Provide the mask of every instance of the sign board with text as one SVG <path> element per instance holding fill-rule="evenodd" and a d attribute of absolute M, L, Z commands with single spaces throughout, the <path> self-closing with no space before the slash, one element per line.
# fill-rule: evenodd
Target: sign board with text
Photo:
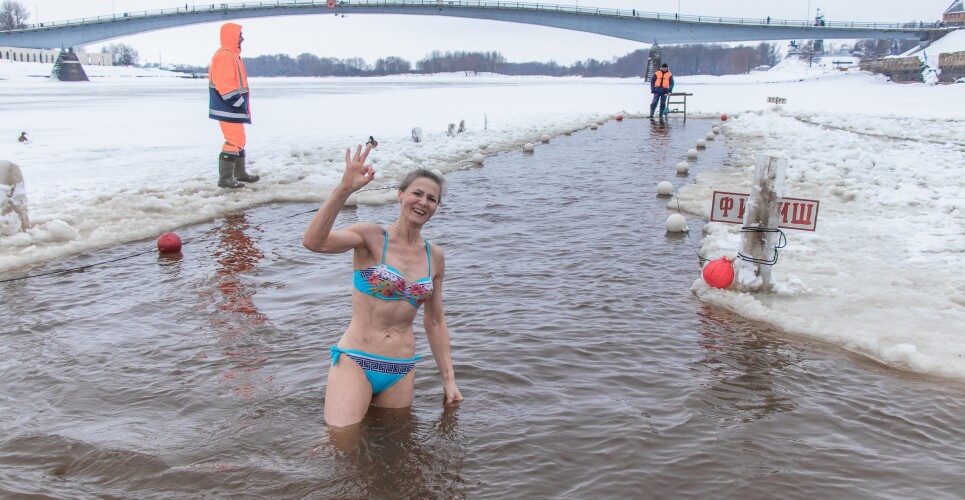
<path fill-rule="evenodd" d="M 778 203 L 778 210 L 782 221 L 777 225 L 780 228 L 815 231 L 818 213 L 819 201 L 804 199 L 783 197 Z M 713 201 L 710 222 L 743 223 L 746 205 L 749 198 L 749 194 L 714 191 L 713 196 Z"/>
<path fill-rule="evenodd" d="M 781 104 L 786 104 L 787 100 L 786 98 L 778 97 L 768 97 L 767 100 L 768 103 Z"/>

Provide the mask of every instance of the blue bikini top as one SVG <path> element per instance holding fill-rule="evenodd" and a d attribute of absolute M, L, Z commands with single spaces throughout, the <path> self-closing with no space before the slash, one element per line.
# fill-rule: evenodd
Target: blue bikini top
<path fill-rule="evenodd" d="M 391 266 L 385 264 L 385 257 L 387 252 L 388 236 L 386 231 L 381 263 L 366 269 L 355 270 L 353 280 L 355 288 L 362 293 L 386 300 L 406 300 L 413 306 L 418 308 L 431 297 L 433 290 L 431 267 L 431 259 L 428 240 L 425 242 L 429 273 L 426 277 L 422 278 L 407 286 L 403 275 Z"/>

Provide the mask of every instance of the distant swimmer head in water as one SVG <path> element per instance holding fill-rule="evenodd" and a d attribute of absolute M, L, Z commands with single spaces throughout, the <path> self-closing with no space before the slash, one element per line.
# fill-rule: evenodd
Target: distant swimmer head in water
<path fill-rule="evenodd" d="M 19 142 L 26 142 L 28 141 L 27 134 L 26 132 L 22 132 L 19 138 L 18 139 Z"/>

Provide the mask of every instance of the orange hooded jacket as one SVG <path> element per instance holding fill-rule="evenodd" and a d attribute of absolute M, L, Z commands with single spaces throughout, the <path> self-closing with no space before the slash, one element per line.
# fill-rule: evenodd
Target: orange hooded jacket
<path fill-rule="evenodd" d="M 240 56 L 241 26 L 233 23 L 226 23 L 221 28 L 220 36 L 221 46 L 214 54 L 209 67 L 209 117 L 221 121 L 237 123 L 251 123 L 249 103 L 249 93 L 247 77 L 243 62 Z"/>

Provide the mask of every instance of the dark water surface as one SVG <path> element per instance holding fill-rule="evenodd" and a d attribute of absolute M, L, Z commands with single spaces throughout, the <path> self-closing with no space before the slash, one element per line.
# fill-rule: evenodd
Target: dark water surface
<path fill-rule="evenodd" d="M 205 497 L 335 498 L 960 498 L 965 492 L 965 388 L 960 383 L 899 372 L 832 347 L 783 334 L 700 304 L 689 290 L 699 271 L 695 251 L 702 221 L 690 216 L 691 238 L 666 235 L 667 199 L 654 196 L 658 181 L 687 182 L 673 167 L 712 125 L 696 119 L 657 129 L 644 120 L 630 120 L 556 138 L 532 155 L 505 153 L 488 159 L 484 168 L 448 174 L 451 190 L 424 233 L 447 252 L 446 306 L 457 379 L 466 402 L 454 410 L 442 409 L 440 382 L 419 322 L 416 398 L 411 410 L 371 411 L 354 451 L 336 449 L 321 418 L 330 347 L 339 337 L 350 318 L 351 255 L 317 255 L 303 249 L 299 240 L 317 204 L 271 205 L 177 231 L 187 241 L 181 258 L 160 258 L 151 253 L 75 272 L 1 284 L 3 324 L 0 334 L 0 496 L 164 498 Z M 97 262 L 142 251 L 154 242 L 141 242 L 51 264 L 35 273 Z M 398 206 L 344 209 L 339 226 L 358 220 L 391 223 Z M 725 163 L 724 143 L 718 141 L 692 166 L 691 174 Z"/>

